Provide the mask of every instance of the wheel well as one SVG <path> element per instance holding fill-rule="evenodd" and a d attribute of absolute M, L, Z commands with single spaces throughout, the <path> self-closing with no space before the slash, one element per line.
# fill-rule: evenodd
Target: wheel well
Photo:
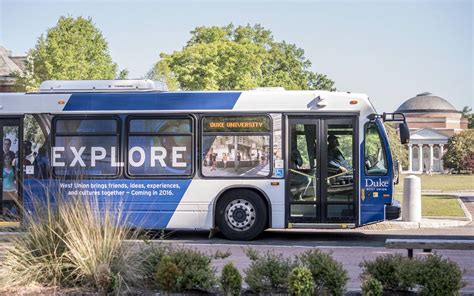
<path fill-rule="evenodd" d="M 271 228 L 272 214 L 271 209 L 271 205 L 268 196 L 261 190 L 255 187 L 251 186 L 236 186 L 234 187 L 226 188 L 219 193 L 216 198 L 213 207 L 213 225 L 214 229 L 216 226 L 216 214 L 215 216 L 216 211 L 216 207 L 219 200 L 219 199 L 227 193 L 237 190 L 242 189 L 244 189 L 252 191 L 256 193 L 262 198 L 265 203 L 267 210 L 268 215 L 268 219 L 266 222 L 266 227 Z"/>

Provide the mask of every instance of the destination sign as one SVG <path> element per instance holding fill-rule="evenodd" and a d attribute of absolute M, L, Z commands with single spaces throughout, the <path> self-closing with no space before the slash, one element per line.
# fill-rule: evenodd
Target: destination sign
<path fill-rule="evenodd" d="M 266 116 L 230 116 L 226 117 L 220 116 L 209 116 L 204 118 L 203 123 L 203 131 L 206 132 L 270 132 L 270 119 Z"/>

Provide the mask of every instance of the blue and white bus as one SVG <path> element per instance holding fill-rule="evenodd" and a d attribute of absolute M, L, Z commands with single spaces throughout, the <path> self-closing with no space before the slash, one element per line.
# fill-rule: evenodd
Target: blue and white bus
<path fill-rule="evenodd" d="M 127 222 L 146 229 L 197 229 L 218 230 L 229 239 L 244 240 L 253 239 L 266 229 L 305 228 L 350 228 L 399 217 L 400 209 L 394 199 L 394 166 L 383 120 L 400 121 L 401 142 L 407 142 L 407 128 L 402 114 L 378 115 L 366 95 L 346 92 L 310 91 L 286 91 L 280 88 L 268 88 L 249 91 L 232 91 L 172 92 L 161 89 L 154 82 L 147 80 L 117 80 L 112 81 L 45 81 L 35 93 L 4 93 L 0 95 L 0 134 L 4 143 L 1 158 L 3 177 L 1 202 L 3 215 L 7 216 L 16 210 L 14 204 L 30 200 L 32 195 L 46 197 L 44 188 L 52 186 L 66 196 L 85 198 L 95 197 L 121 208 L 127 215 Z"/>

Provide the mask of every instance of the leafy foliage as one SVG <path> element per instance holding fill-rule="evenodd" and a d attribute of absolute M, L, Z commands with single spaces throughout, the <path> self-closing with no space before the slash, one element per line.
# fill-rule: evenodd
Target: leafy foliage
<path fill-rule="evenodd" d="M 184 248 L 180 248 L 176 249 L 165 249 L 165 253 L 159 253 L 160 259 L 156 267 L 156 271 L 154 275 L 155 282 L 162 290 L 169 292 L 178 292 L 198 290 L 208 290 L 212 288 L 215 282 L 215 270 L 211 265 L 212 256 L 203 253 L 192 249 Z"/>
<path fill-rule="evenodd" d="M 470 129 L 474 129 L 474 113 L 472 112 L 472 108 L 465 106 L 461 112 L 462 112 L 463 117 L 467 118 L 468 122 L 468 128 Z"/>
<path fill-rule="evenodd" d="M 224 295 L 231 296 L 240 295 L 241 291 L 242 283 L 242 277 L 238 269 L 229 261 L 223 268 L 220 280 L 220 286 L 222 291 Z"/>
<path fill-rule="evenodd" d="M 463 286 L 462 278 L 463 272 L 455 262 L 445 259 L 438 255 L 433 255 L 422 259 L 420 271 L 418 275 L 418 284 L 422 286 L 421 295 L 439 296 L 450 295 L 457 295 L 459 291 Z"/>
<path fill-rule="evenodd" d="M 449 168 L 455 170 L 459 172 L 462 170 L 474 170 L 474 161 L 471 160 L 471 156 L 474 152 L 474 129 L 469 129 L 461 132 L 455 135 L 449 139 L 446 152 L 443 157 L 444 164 Z"/>
<path fill-rule="evenodd" d="M 282 254 L 276 254 L 269 252 L 264 253 L 263 255 L 253 250 L 249 252 L 246 250 L 246 254 L 252 261 L 249 267 L 245 271 L 246 275 L 245 280 L 252 292 L 257 293 L 277 293 L 287 291 L 289 275 L 292 269 L 296 266 L 294 261 L 288 258 L 284 258 Z"/>
<path fill-rule="evenodd" d="M 343 295 L 348 279 L 347 271 L 346 271 L 341 263 L 332 258 L 331 254 L 322 252 L 316 248 L 305 252 L 298 258 L 298 260 L 302 266 L 306 267 L 310 270 L 313 277 L 317 292 L 322 293 L 326 291 L 335 296 Z"/>
<path fill-rule="evenodd" d="M 408 165 L 408 155 L 407 150 L 404 145 L 403 146 L 400 142 L 400 137 L 396 130 L 395 126 L 394 125 L 389 123 L 384 123 L 387 134 L 392 155 L 394 161 L 398 160 L 401 165 L 404 166 Z"/>
<path fill-rule="evenodd" d="M 363 291 L 378 291 L 377 284 L 374 280 L 379 282 L 385 290 L 407 291 L 412 288 L 419 287 L 421 295 L 458 295 L 460 290 L 463 286 L 462 278 L 463 272 L 456 263 L 435 254 L 424 258 L 415 258 L 411 259 L 400 255 L 386 255 L 378 257 L 373 262 L 365 261 L 361 264 L 363 271 L 361 277 L 364 282 Z M 369 294 L 373 296 L 378 294 Z"/>
<path fill-rule="evenodd" d="M 291 272 L 289 276 L 289 288 L 288 286 L 289 291 L 292 295 L 305 296 L 313 295 L 314 293 L 315 286 L 312 274 L 308 268 L 304 267 L 295 267 Z"/>
<path fill-rule="evenodd" d="M 117 72 L 117 65 L 113 62 L 108 50 L 108 45 L 102 34 L 94 25 L 91 19 L 67 17 L 61 16 L 55 27 L 51 28 L 47 31 L 46 37 L 40 36 L 35 47 L 28 52 L 25 74 L 17 74 L 16 89 L 20 91 L 33 91 L 37 89 L 42 81 L 47 80 L 92 79 L 112 79 L 118 75 L 122 77 L 126 76 L 127 72 L 123 70 L 119 75 Z"/>
<path fill-rule="evenodd" d="M 419 260 L 411 259 L 400 254 L 393 255 L 389 254 L 390 255 L 379 256 L 373 261 L 364 261 L 360 264 L 363 270 L 361 277 L 364 279 L 372 278 L 380 282 L 385 289 L 394 290 L 400 290 L 405 291 L 411 288 L 414 288 L 416 284 L 417 273 L 419 269 Z"/>
<path fill-rule="evenodd" d="M 371 277 L 368 278 L 363 280 L 362 287 L 362 295 L 365 296 L 382 296 L 383 292 L 383 287 L 381 283 L 376 279 L 375 279 Z"/>
<path fill-rule="evenodd" d="M 304 55 L 304 50 L 284 41 L 280 42 L 275 41 L 270 31 L 257 24 L 253 26 L 248 25 L 235 27 L 231 24 L 226 26 L 196 27 L 191 33 L 191 38 L 183 49 L 170 54 L 160 53 L 160 59 L 149 73 L 149 78 L 165 81 L 171 90 L 179 88 L 186 90 L 243 90 L 268 86 L 280 86 L 286 89 L 319 89 L 332 90 L 335 83 L 322 74 L 310 71 L 311 63 Z"/>

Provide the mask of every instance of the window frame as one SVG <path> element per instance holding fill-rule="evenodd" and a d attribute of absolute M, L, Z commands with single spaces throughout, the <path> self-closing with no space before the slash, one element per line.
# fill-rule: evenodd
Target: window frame
<path fill-rule="evenodd" d="M 232 112 L 231 114 L 221 113 L 204 113 L 199 115 L 199 145 L 197 161 L 199 162 L 199 176 L 204 179 L 233 179 L 248 180 L 274 179 L 273 176 L 273 119 L 268 112 L 264 113 L 238 112 Z M 271 153 L 269 153 L 269 171 L 268 175 L 262 176 L 251 176 L 247 177 L 241 176 L 207 176 L 202 173 L 203 163 L 203 138 L 206 136 L 269 136 L 269 145 Z M 205 117 L 217 117 L 215 116 L 228 117 L 260 116 L 268 117 L 269 123 L 269 132 L 221 132 L 223 133 L 215 132 L 204 132 L 203 126 Z"/>
<path fill-rule="evenodd" d="M 93 115 L 57 115 L 53 117 L 51 131 L 51 145 L 49 153 L 51 160 L 52 154 L 52 147 L 56 147 L 56 137 L 72 137 L 103 136 L 117 136 L 116 148 L 117 158 L 117 162 L 121 162 L 122 158 L 122 119 L 117 115 Z M 58 133 L 56 131 L 57 121 L 62 120 L 97 120 L 95 119 L 115 120 L 116 124 L 116 133 L 109 132 L 91 133 L 93 132 L 67 133 L 62 132 Z M 64 174 L 66 175 L 56 174 L 56 169 L 51 164 L 51 175 L 53 179 L 66 179 L 68 180 L 78 178 L 78 177 L 86 179 L 116 179 L 120 177 L 122 173 L 122 168 L 118 166 L 115 174 L 97 175 L 74 175 Z"/>
<path fill-rule="evenodd" d="M 196 169 L 195 160 L 196 162 L 196 127 L 195 122 L 196 118 L 190 114 L 155 115 L 151 114 L 136 114 L 127 116 L 125 126 L 125 142 L 124 169 L 123 167 L 124 175 L 129 179 L 190 179 L 194 177 Z M 137 175 L 129 173 L 129 155 L 128 151 L 129 145 L 129 140 L 130 136 L 146 136 L 150 137 L 157 136 L 191 136 L 191 170 L 190 174 L 182 175 L 168 175 L 146 174 Z M 144 119 L 142 120 L 153 119 L 163 120 L 170 119 L 190 119 L 190 133 L 168 133 L 160 132 L 162 133 L 144 132 L 130 132 L 130 121 L 139 119 Z"/>
<path fill-rule="evenodd" d="M 388 176 L 389 172 L 388 164 L 387 151 L 386 152 L 387 147 L 384 144 L 383 137 L 382 139 L 381 131 L 379 127 L 375 121 L 368 121 L 364 126 L 364 156 L 363 160 L 364 174 L 366 176 Z M 366 168 L 365 165 L 366 156 L 367 148 L 366 150 L 367 140 L 367 134 L 368 126 L 372 123 L 377 132 L 379 141 L 380 141 L 381 146 L 386 168 L 386 170 L 385 174 L 377 174 L 369 173 Z"/>

